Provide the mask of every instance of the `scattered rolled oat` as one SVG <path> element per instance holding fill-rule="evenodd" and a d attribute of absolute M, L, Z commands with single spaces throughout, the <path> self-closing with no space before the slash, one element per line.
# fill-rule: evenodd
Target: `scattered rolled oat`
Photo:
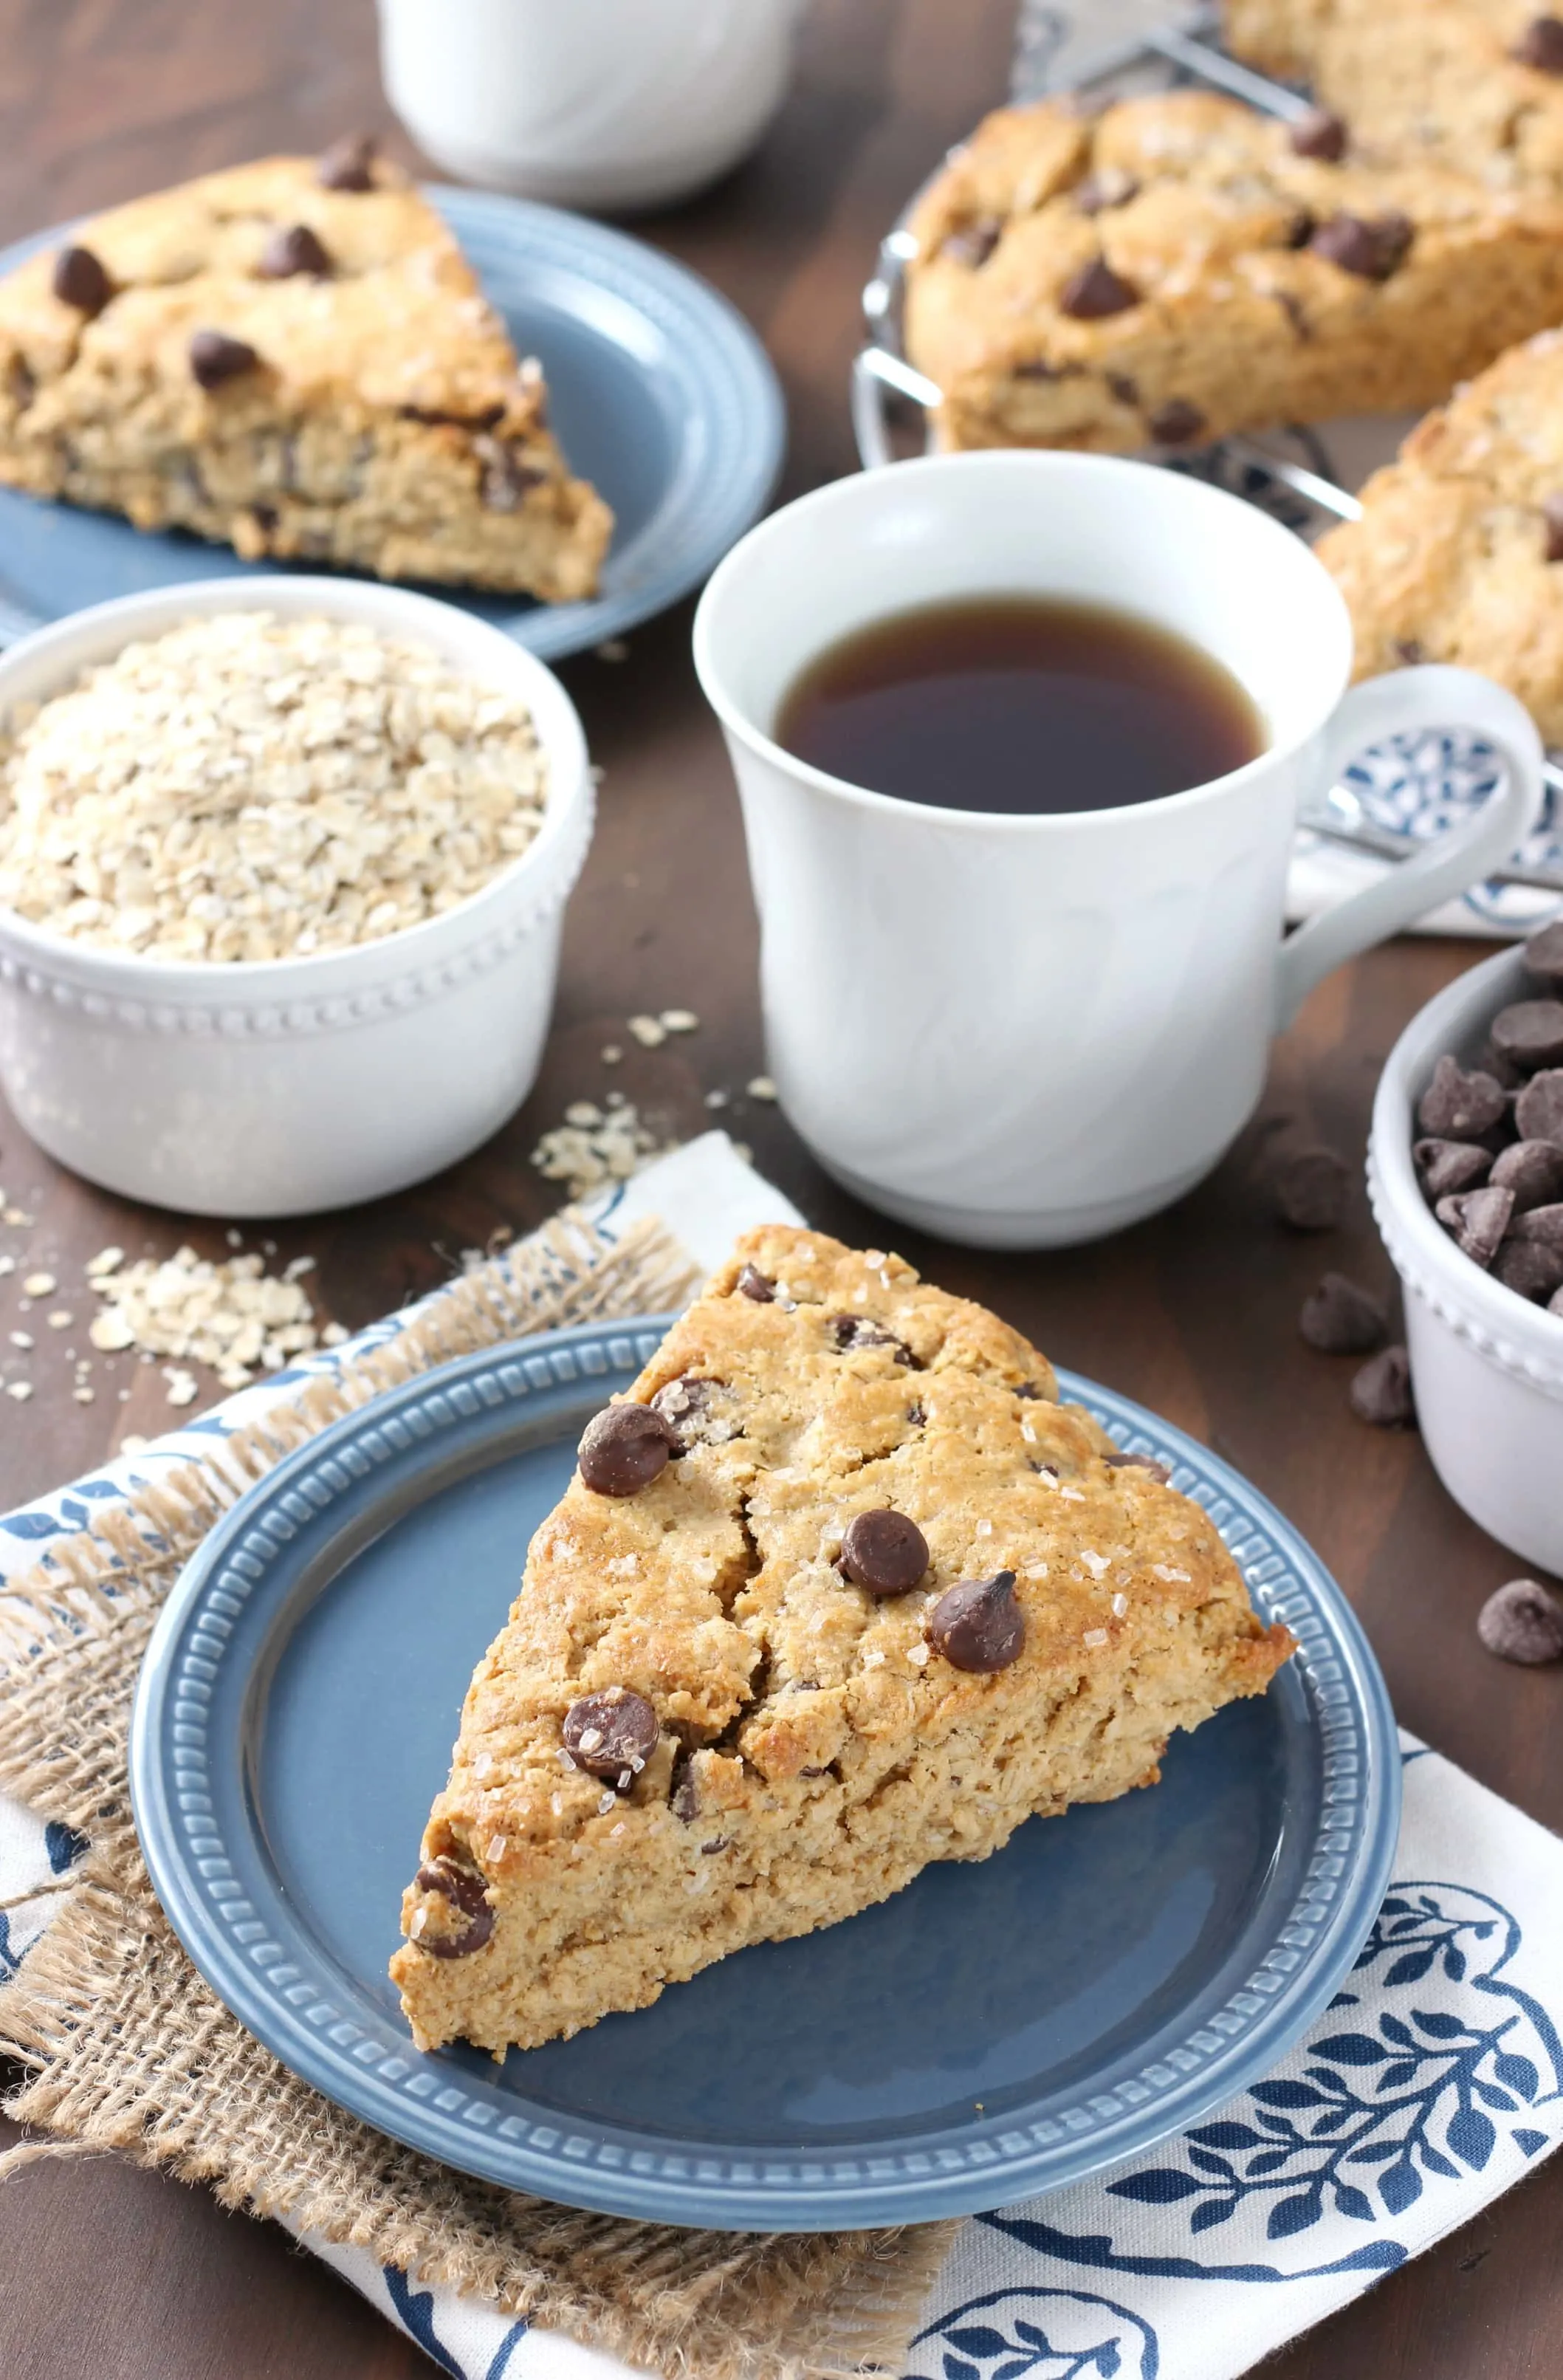
<path fill-rule="evenodd" d="M 309 1298 L 296 1275 L 306 1260 L 297 1260 L 285 1278 L 265 1275 L 262 1256 L 251 1252 L 217 1262 L 203 1259 L 187 1245 L 164 1263 L 149 1259 L 96 1273 L 91 1284 L 105 1303 L 88 1330 L 94 1346 L 110 1353 L 135 1347 L 145 1360 L 164 1356 L 181 1364 L 193 1360 L 213 1368 L 225 1389 L 246 1388 L 255 1377 L 315 1350 L 321 1340 Z"/>
<path fill-rule="evenodd" d="M 627 1018 L 627 1027 L 633 1038 L 644 1048 L 652 1049 L 660 1046 L 667 1037 L 667 1027 L 659 1018 L 647 1014 L 636 1014 Z"/>
<path fill-rule="evenodd" d="M 66 1309 L 56 1309 L 47 1316 L 48 1327 L 54 1330 L 63 1330 L 71 1326 L 74 1319 L 72 1313 Z"/>
<path fill-rule="evenodd" d="M 774 1080 L 767 1075 L 757 1075 L 749 1080 L 746 1087 L 748 1097 L 763 1102 L 774 1102 L 778 1097 Z"/>
<path fill-rule="evenodd" d="M 193 1374 L 180 1367 L 165 1366 L 164 1376 L 166 1385 L 166 1398 L 170 1405 L 182 1408 L 194 1402 L 199 1395 L 199 1385 Z"/>
<path fill-rule="evenodd" d="M 43 1298 L 53 1293 L 57 1286 L 55 1276 L 46 1271 L 38 1271 L 25 1277 L 20 1285 L 22 1293 L 30 1298 Z"/>
<path fill-rule="evenodd" d="M 6 1385 L 5 1393 L 17 1402 L 23 1402 L 30 1399 L 33 1392 L 31 1383 L 26 1380 L 18 1379 Z"/>
<path fill-rule="evenodd" d="M 625 1180 L 667 1148 L 643 1124 L 636 1107 L 615 1093 L 604 1110 L 584 1101 L 570 1104 L 564 1123 L 543 1134 L 531 1155 L 531 1162 L 548 1179 L 564 1183 L 568 1198 L 574 1201 L 614 1181 Z"/>
<path fill-rule="evenodd" d="M 659 1021 L 666 1032 L 672 1034 L 685 1034 L 696 1031 L 699 1025 L 699 1017 L 692 1011 L 681 1008 L 670 1008 L 660 1013 Z"/>
<path fill-rule="evenodd" d="M 257 613 L 217 613 L 132 645 L 40 706 L 18 707 L 0 747 L 0 903 L 50 930 L 95 946 L 190 961 L 256 961 L 352 947 L 442 914 L 478 891 L 529 846 L 542 821 L 547 773 L 529 712 L 517 699 L 463 676 L 429 646 L 384 638 L 362 624 Z"/>
<path fill-rule="evenodd" d="M 25 1351 L 30 1351 L 35 1345 L 34 1338 L 25 1330 L 14 1328 L 8 1334 L 10 1345 Z"/>

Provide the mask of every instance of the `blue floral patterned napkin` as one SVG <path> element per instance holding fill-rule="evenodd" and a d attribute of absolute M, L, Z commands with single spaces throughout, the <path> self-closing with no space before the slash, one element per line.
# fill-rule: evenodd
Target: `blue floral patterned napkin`
<path fill-rule="evenodd" d="M 906 2367 L 915 2380 L 1229 2380 L 1476 2214 L 1563 2138 L 1563 1842 L 1408 1737 L 1403 1820 L 1392 1886 L 1354 1972 L 1307 2042 L 1266 2079 L 1183 2136 L 1090 2182 L 966 2223 L 930 2297 Z M 301 2237 L 459 2380 L 625 2380 L 614 2359 L 379 2266 L 366 2252 Z M 714 1133 L 659 1163 L 600 1206 L 596 1219 L 608 1232 L 643 1213 L 660 1212 L 703 1267 L 719 1261 L 737 1231 L 796 1213 Z M 0 1523 L 0 1583 L 31 1566 L 54 1541 L 168 1460 L 209 1459 L 234 1421 L 297 1385 L 297 1373 L 246 1392 L 188 1428 Z M 43 1929 L 81 1844 L 0 1795 L 0 1987 Z M 331 1369 L 352 1347 L 310 1359 L 309 1370 Z"/>

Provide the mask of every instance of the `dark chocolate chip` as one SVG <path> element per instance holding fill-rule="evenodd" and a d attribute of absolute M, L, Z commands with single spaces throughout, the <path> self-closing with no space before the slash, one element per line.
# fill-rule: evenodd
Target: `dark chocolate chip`
<path fill-rule="evenodd" d="M 1492 1022 L 1491 1034 L 1495 1048 L 1525 1073 L 1563 1064 L 1563 1002 L 1551 998 L 1521 1002 L 1502 1009 Z"/>
<path fill-rule="evenodd" d="M 1393 1345 L 1372 1357 L 1353 1377 L 1350 1393 L 1352 1408 L 1363 1420 L 1378 1427 L 1407 1427 L 1414 1425 L 1415 1415 L 1408 1352 L 1403 1345 Z"/>
<path fill-rule="evenodd" d="M 941 245 L 940 253 L 954 261 L 976 270 L 983 265 L 998 245 L 1003 229 L 1002 218 L 995 216 L 984 216 L 959 226 L 947 236 Z"/>
<path fill-rule="evenodd" d="M 651 1397 L 651 1408 L 664 1418 L 674 1434 L 672 1453 L 682 1456 L 696 1443 L 725 1443 L 738 1433 L 733 1420 L 718 1413 L 719 1406 L 732 1396 L 726 1382 L 710 1378 L 683 1376 L 666 1384 Z"/>
<path fill-rule="evenodd" d="M 202 389 L 209 391 L 254 369 L 260 360 L 256 350 L 247 343 L 214 329 L 201 328 L 191 334 L 188 350 L 190 371 Z"/>
<path fill-rule="evenodd" d="M 1515 1219 L 1563 1198 L 1563 1148 L 1550 1141 L 1522 1140 L 1501 1151 L 1492 1163 L 1490 1181 L 1513 1194 Z"/>
<path fill-rule="evenodd" d="M 1334 1354 L 1366 1354 L 1383 1345 L 1389 1332 L 1384 1304 L 1341 1274 L 1329 1271 L 1304 1302 L 1300 1314 L 1300 1330 L 1305 1342 L 1320 1351 Z"/>
<path fill-rule="evenodd" d="M 1130 376 L 1110 371 L 1106 374 L 1107 382 L 1110 393 L 1121 403 L 1129 407 L 1137 407 L 1139 400 L 1139 386 Z"/>
<path fill-rule="evenodd" d="M 652 1483 L 665 1468 L 675 1443 L 675 1431 L 663 1415 L 647 1405 L 626 1402 L 612 1404 L 593 1418 L 584 1433 L 577 1449 L 580 1472 L 584 1485 L 596 1493 L 620 1498 L 632 1496 Z"/>
<path fill-rule="evenodd" d="M 1475 1062 L 1476 1070 L 1490 1075 L 1507 1091 L 1516 1091 L 1526 1078 L 1525 1071 L 1496 1048 L 1490 1038 L 1484 1044 Z"/>
<path fill-rule="evenodd" d="M 751 1263 L 745 1262 L 737 1275 L 735 1286 L 737 1292 L 753 1302 L 770 1303 L 774 1298 L 774 1283 Z"/>
<path fill-rule="evenodd" d="M 908 1347 L 892 1333 L 865 1317 L 838 1313 L 828 1318 L 838 1351 L 844 1353 L 881 1347 L 894 1350 L 894 1361 L 909 1367 L 915 1367 L 916 1360 Z"/>
<path fill-rule="evenodd" d="M 1129 202 L 1138 192 L 1141 184 L 1122 168 L 1108 167 L 1084 178 L 1076 186 L 1072 195 L 1077 212 L 1089 216 L 1113 210 Z"/>
<path fill-rule="evenodd" d="M 1010 1666 L 1018 1658 L 1024 1642 L 1024 1620 L 1014 1597 L 1015 1573 L 1003 1569 L 988 1579 L 962 1581 L 942 1594 L 927 1614 L 927 1632 L 928 1643 L 958 1670 L 979 1674 L 993 1673 Z"/>
<path fill-rule="evenodd" d="M 1510 1227 L 1510 1239 L 1546 1247 L 1563 1253 L 1563 1202 L 1547 1202 L 1515 1215 Z"/>
<path fill-rule="evenodd" d="M 1174 397 L 1158 407 L 1149 418 L 1148 427 L 1153 439 L 1161 444 L 1185 444 L 1197 438 L 1206 429 L 1206 417 L 1196 406 L 1181 397 Z"/>
<path fill-rule="evenodd" d="M 548 471 L 526 460 L 519 450 L 486 434 L 474 438 L 474 451 L 482 465 L 479 492 L 484 508 L 505 514 L 515 510 L 530 489 L 547 483 Z"/>
<path fill-rule="evenodd" d="M 1544 559 L 1550 565 L 1563 560 L 1563 493 L 1556 493 L 1545 499 L 1542 507 L 1544 518 Z"/>
<path fill-rule="evenodd" d="M 397 407 L 398 416 L 431 426 L 449 426 L 470 431 L 490 430 L 503 419 L 506 408 L 503 401 L 497 401 L 473 411 L 405 404 Z"/>
<path fill-rule="evenodd" d="M 1300 209 L 1292 216 L 1285 228 L 1280 244 L 1290 250 L 1301 250 L 1308 246 L 1317 226 L 1317 218 L 1308 209 Z"/>
<path fill-rule="evenodd" d="M 69 245 L 59 250 L 55 259 L 51 283 L 55 297 L 90 319 L 96 316 L 105 308 L 114 295 L 114 285 L 104 266 L 93 251 L 81 245 Z"/>
<path fill-rule="evenodd" d="M 492 1936 L 494 1912 L 487 1898 L 483 1876 L 442 1854 L 424 1864 L 417 1873 L 417 1888 L 440 1895 L 466 1919 L 466 1925 L 447 1931 L 425 1929 L 417 1938 L 418 1948 L 440 1959 L 451 1959 L 468 1955 L 481 1949 Z"/>
<path fill-rule="evenodd" d="M 1527 967 L 1539 976 L 1563 982 L 1563 917 L 1558 917 L 1533 931 L 1524 943 L 1524 957 Z"/>
<path fill-rule="evenodd" d="M 1370 220 L 1341 212 L 1331 217 L 1315 231 L 1310 243 L 1312 252 L 1357 277 L 1376 281 L 1388 279 L 1405 259 L 1414 236 L 1414 227 L 1407 217 L 1396 212 Z"/>
<path fill-rule="evenodd" d="M 258 268 L 260 276 L 267 279 L 284 279 L 306 273 L 318 278 L 328 277 L 333 267 L 330 254 L 315 232 L 307 225 L 297 224 L 274 230 L 264 246 Z"/>
<path fill-rule="evenodd" d="M 1545 1140 L 1563 1146 L 1563 1068 L 1553 1068 L 1537 1073 L 1519 1094 L 1514 1105 L 1514 1119 L 1521 1140 Z"/>
<path fill-rule="evenodd" d="M 1292 122 L 1288 129 L 1288 142 L 1293 152 L 1301 156 L 1330 163 L 1339 163 L 1347 147 L 1348 128 L 1343 119 L 1327 109 L 1315 107 Z"/>
<path fill-rule="evenodd" d="M 903 1594 L 915 1585 L 927 1570 L 929 1555 L 924 1534 L 909 1517 L 894 1510 L 880 1508 L 858 1513 L 843 1532 L 838 1567 L 852 1581 L 877 1597 Z"/>
<path fill-rule="evenodd" d="M 1335 1228 L 1342 1219 L 1351 1175 L 1344 1160 L 1333 1150 L 1322 1145 L 1300 1148 L 1278 1157 L 1269 1172 L 1269 1188 L 1276 1212 L 1281 1220 L 1299 1231 L 1320 1231 Z"/>
<path fill-rule="evenodd" d="M 1415 638 L 1397 638 L 1393 644 L 1398 660 L 1405 666 L 1414 666 L 1425 661 L 1425 649 L 1422 642 Z"/>
<path fill-rule="evenodd" d="M 620 1791 L 625 1791 L 657 1748 L 660 1731 L 657 1715 L 651 1704 L 640 1694 L 619 1685 L 587 1694 L 571 1705 L 563 1720 L 563 1742 L 577 1767 L 612 1783 Z"/>
<path fill-rule="evenodd" d="M 1473 1187 L 1486 1179 L 1494 1161 L 1490 1151 L 1475 1144 L 1424 1136 L 1413 1143 L 1413 1161 L 1421 1177 L 1424 1195 L 1432 1205 L 1441 1198 Z"/>
<path fill-rule="evenodd" d="M 922 1427 L 926 1425 L 927 1417 L 925 1410 L 921 1402 L 915 1402 L 907 1408 L 906 1417 L 908 1424 L 914 1427 Z"/>
<path fill-rule="evenodd" d="M 1533 1666 L 1563 1658 L 1563 1602 L 1534 1579 L 1516 1579 L 1496 1590 L 1484 1604 L 1477 1621 L 1477 1632 L 1483 1646 L 1501 1659 Z"/>
<path fill-rule="evenodd" d="M 1563 76 L 1563 20 L 1549 15 L 1540 15 L 1531 21 L 1511 51 L 1511 55 L 1520 63 L 1550 76 Z"/>
<path fill-rule="evenodd" d="M 1513 1208 L 1513 1193 L 1491 1184 L 1439 1199 L 1435 1210 L 1438 1221 L 1451 1233 L 1461 1252 L 1484 1269 L 1489 1267 L 1504 1237 Z"/>
<path fill-rule="evenodd" d="M 697 1787 L 691 1761 L 687 1753 L 676 1755 L 671 1781 L 670 1806 L 674 1816 L 686 1825 L 692 1822 L 698 1814 L 699 1801 Z"/>
<path fill-rule="evenodd" d="M 1102 1457 L 1109 1467 L 1113 1469 L 1131 1468 L 1145 1471 L 1161 1486 L 1171 1485 L 1172 1473 L 1169 1466 L 1157 1459 L 1146 1454 L 1129 1452 L 1115 1449 Z"/>
<path fill-rule="evenodd" d="M 1058 300 L 1061 312 L 1073 319 L 1088 321 L 1109 318 L 1133 308 L 1141 302 L 1140 293 L 1133 284 L 1116 273 L 1102 256 L 1097 256 L 1077 270 L 1063 285 Z"/>
<path fill-rule="evenodd" d="M 335 142 L 317 162 L 317 178 L 321 185 L 333 190 L 362 193 L 375 187 L 373 170 L 378 144 L 370 135 L 349 135 Z"/>
<path fill-rule="evenodd" d="M 1465 1073 L 1451 1055 L 1439 1057 L 1431 1081 L 1417 1107 L 1417 1119 L 1424 1134 L 1444 1139 L 1480 1141 L 1506 1118 L 1508 1107 L 1503 1087 L 1492 1076 L 1480 1071 Z"/>
<path fill-rule="evenodd" d="M 1521 1296 L 1533 1303 L 1544 1304 L 1563 1286 L 1563 1250 L 1546 1244 L 1510 1237 L 1500 1246 L 1491 1267 L 1492 1277 Z"/>

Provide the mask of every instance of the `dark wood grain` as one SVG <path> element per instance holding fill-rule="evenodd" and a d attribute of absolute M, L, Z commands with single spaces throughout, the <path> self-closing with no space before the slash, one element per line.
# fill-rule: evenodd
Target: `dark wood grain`
<path fill-rule="evenodd" d="M 1302 1527 L 1344 1583 L 1383 1659 L 1402 1720 L 1547 1824 L 1563 1823 L 1557 1676 L 1503 1668 L 1477 1653 L 1472 1625 L 1482 1597 L 1517 1565 L 1452 1507 L 1414 1436 L 1369 1432 L 1346 1407 L 1347 1363 L 1313 1355 L 1297 1338 L 1297 1306 L 1326 1264 L 1387 1289 L 1392 1278 L 1360 1195 L 1342 1231 L 1323 1242 L 1285 1233 L 1267 1213 L 1255 1162 L 1270 1131 L 1306 1131 L 1359 1158 L 1378 1066 L 1409 1015 L 1477 953 L 1424 941 L 1391 945 L 1324 985 L 1277 1052 L 1263 1113 L 1215 1175 L 1174 1212 L 1099 1246 L 1045 1257 L 989 1257 L 895 1235 L 911 1260 L 1008 1314 L 1056 1356 L 1157 1407 L 1234 1461 Z M 569 916 L 557 1015 L 542 1075 L 525 1111 L 473 1160 L 402 1198 L 273 1232 L 281 1257 L 314 1253 L 321 1311 L 356 1326 L 430 1286 L 500 1228 L 524 1229 L 553 1203 L 527 1154 L 567 1101 L 622 1082 L 671 1134 L 699 1128 L 705 1090 L 741 1087 L 762 1062 L 755 984 L 756 935 L 735 805 L 719 738 L 694 686 L 686 606 L 637 634 L 623 664 L 586 657 L 563 670 L 606 775 L 599 837 Z M 878 236 L 910 188 L 1003 88 L 1013 0 L 816 0 L 793 99 L 758 155 L 706 199 L 639 228 L 726 289 L 764 335 L 785 381 L 792 429 L 785 487 L 792 493 L 854 468 L 843 392 L 858 297 Z M 429 2372 L 420 2354 L 276 2228 L 222 2214 L 207 2195 L 105 2160 L 30 2167 L 0 2197 L 0 2325 L 6 2380 L 389 2380 Z M 318 146 L 349 126 L 383 123 L 368 0 L 11 0 L 0 9 L 0 237 L 276 147 Z M 1563 2158 L 1267 2367 L 1280 2380 L 1554 2380 L 1563 2363 Z M 169 1419 L 156 1371 L 123 1360 L 91 1407 L 72 1402 L 63 1344 L 41 1330 L 30 1405 L 0 1404 L 0 1510 L 93 1463 L 128 1429 L 150 1433 Z M 0 1112 L 0 1181 L 37 1222 L 0 1241 L 71 1284 L 96 1246 L 223 1252 L 221 1229 L 117 1203 L 53 1168 Z M 738 1104 L 733 1128 L 812 1220 L 850 1238 L 882 1238 L 884 1226 L 821 1178 L 773 1109 Z M 607 1074 L 598 1054 L 631 1011 L 673 1004 L 699 1013 L 700 1032 Z M 15 1280 L 0 1283 L 0 1330 L 15 1327 Z"/>

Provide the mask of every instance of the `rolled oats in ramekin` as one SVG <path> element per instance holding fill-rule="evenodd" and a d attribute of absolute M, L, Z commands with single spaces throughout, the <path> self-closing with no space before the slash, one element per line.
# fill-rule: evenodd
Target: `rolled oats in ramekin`
<path fill-rule="evenodd" d="M 480 684 L 430 647 L 348 618 L 228 610 L 188 620 L 122 650 L 41 703 L 19 705 L 0 729 L 0 905 L 36 927 L 95 949 L 160 960 L 244 963 L 303 957 L 354 948 L 442 915 L 483 888 L 528 848 L 544 820 L 547 765 L 528 707 L 515 693 Z"/>

